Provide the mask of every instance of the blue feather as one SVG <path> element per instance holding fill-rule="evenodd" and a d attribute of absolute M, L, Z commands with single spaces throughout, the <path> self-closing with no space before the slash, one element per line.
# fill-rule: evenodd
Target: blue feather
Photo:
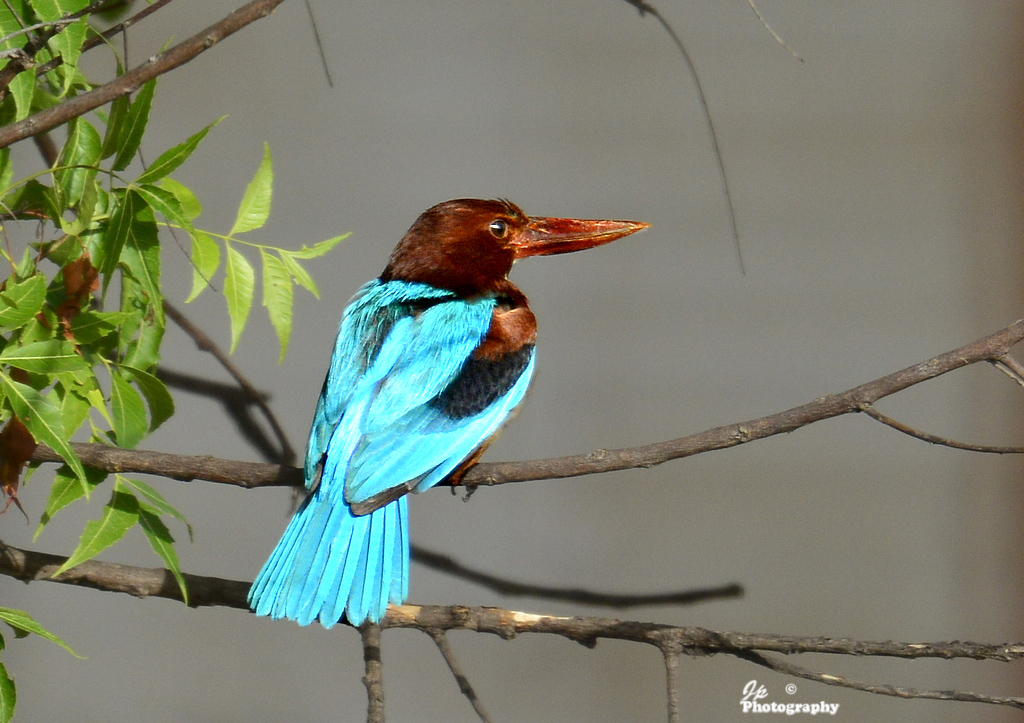
<path fill-rule="evenodd" d="M 381 619 L 389 602 L 400 605 L 408 596 L 409 546 L 407 500 L 404 496 L 365 516 L 354 516 L 348 506 L 397 487 L 419 492 L 443 480 L 480 446 L 494 436 L 524 396 L 533 370 L 533 357 L 513 386 L 477 414 L 453 420 L 430 403 L 451 384 L 488 331 L 496 300 L 487 296 L 463 300 L 450 292 L 424 284 L 374 280 L 360 289 L 343 315 L 330 366 L 315 413 L 306 455 L 305 478 L 309 493 L 250 589 L 249 600 L 256 614 L 291 618 L 304 625 L 318 618 L 328 628 L 344 616 L 353 624 Z"/>

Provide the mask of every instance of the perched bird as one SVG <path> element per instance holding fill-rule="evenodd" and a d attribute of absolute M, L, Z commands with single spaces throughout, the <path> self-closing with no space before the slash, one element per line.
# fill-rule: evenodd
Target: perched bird
<path fill-rule="evenodd" d="M 458 199 L 439 204 L 422 213 L 396 247 L 380 277 L 363 285 L 344 311 L 331 362 L 315 412 L 305 460 L 305 485 L 310 491 L 249 591 L 249 603 L 258 615 L 293 619 L 304 625 L 318 618 L 328 628 L 345 616 L 353 625 L 381 620 L 389 603 L 402 604 L 408 595 L 409 535 L 406 492 L 420 492 L 442 482 L 457 481 L 477 460 L 524 397 L 533 372 L 536 323 L 524 294 L 506 278 L 516 260 L 531 256 L 566 253 L 607 243 L 647 227 L 640 222 L 527 217 L 515 204 L 501 200 Z"/>

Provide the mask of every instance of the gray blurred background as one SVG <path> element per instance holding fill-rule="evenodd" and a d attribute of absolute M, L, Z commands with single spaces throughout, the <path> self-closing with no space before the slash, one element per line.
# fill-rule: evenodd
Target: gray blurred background
<path fill-rule="evenodd" d="M 623 1 L 336 3 L 312 0 L 336 87 L 326 85 L 303 2 L 294 1 L 160 81 L 147 158 L 228 113 L 178 175 L 205 203 L 199 226 L 225 233 L 267 141 L 274 152 L 275 192 L 271 221 L 252 240 L 295 248 L 350 230 L 352 237 L 313 268 L 322 299 L 298 291 L 292 349 L 283 365 L 265 312 L 257 305 L 234 360 L 273 398 L 273 407 L 297 447 L 303 445 L 341 310 L 358 285 L 379 273 L 393 245 L 421 210 L 457 196 L 508 197 L 533 215 L 633 218 L 653 224 L 644 234 L 584 254 L 525 262 L 513 272 L 540 321 L 538 373 L 528 403 L 486 459 L 529 459 L 653 442 L 771 413 L 859 384 L 998 330 L 1021 315 L 1024 88 L 1024 5 L 1009 1 L 760 1 L 760 10 L 806 62 L 800 63 L 770 37 L 744 1 L 656 4 L 685 40 L 708 94 L 733 192 L 747 274 L 739 274 L 715 159 L 693 85 L 667 33 Z M 917 641 L 1022 639 L 1021 461 L 932 447 L 859 417 L 847 417 L 753 444 L 645 470 L 480 490 L 468 504 L 440 490 L 411 502 L 413 542 L 497 575 L 530 582 L 621 592 L 651 592 L 740 582 L 746 597 L 698 606 L 614 611 L 502 596 L 416 565 L 411 602 L 498 606 L 544 613 L 616 616 L 729 630 Z M 17 680 L 19 721 L 364 721 L 360 637 L 350 628 L 305 628 L 224 609 L 189 610 L 176 603 L 0 578 L 2 605 L 26 609 L 88 658 L 80 661 L 41 639 L 11 640 L 3 658 Z M 512 641 L 460 632 L 451 644 L 496 721 L 664 721 L 664 666 L 656 649 L 604 640 L 593 651 L 562 639 L 526 635 Z M 689 720 L 738 720 L 742 688 L 756 678 L 777 702 L 839 702 L 841 720 L 943 721 L 1020 719 L 994 708 L 876 697 L 791 679 L 723 656 L 682 661 L 683 711 Z M 153 480 L 196 528 L 196 542 L 179 546 L 184 571 L 252 580 L 288 521 L 290 493 Z M 881 410 L 938 434 L 989 444 L 1021 444 L 1021 390 L 992 368 L 963 370 L 883 402 Z M 408 630 L 383 635 L 387 712 L 391 721 L 476 721 L 429 638 Z M 1010 695 L 1024 694 L 1020 664 L 811 657 L 793 662 L 873 682 Z M 215 401 L 178 394 L 178 415 L 143 446 L 173 452 L 257 460 Z M 241 0 L 178 1 L 130 31 L 130 65 L 219 19 Z M 5 542 L 66 555 L 105 500 L 101 493 L 88 508 L 67 511 L 35 541 L 16 513 L 0 518 Z M 165 347 L 165 366 L 226 381 L 225 373 L 172 326 Z M 222 295 L 208 292 L 185 310 L 226 346 L 229 326 Z M 170 299 L 184 300 L 192 273 L 180 250 L 169 242 L 163 255 Z M 100 559 L 153 566 L 156 560 L 138 533 Z M 49 472 L 40 472 L 21 496 L 32 514 L 43 509 Z"/>

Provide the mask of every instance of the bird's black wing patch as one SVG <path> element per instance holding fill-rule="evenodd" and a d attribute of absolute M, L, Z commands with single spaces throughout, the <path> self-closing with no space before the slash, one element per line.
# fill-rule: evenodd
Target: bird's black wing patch
<path fill-rule="evenodd" d="M 482 412 L 496 400 L 510 390 L 526 369 L 533 354 L 534 345 L 528 344 L 495 360 L 468 357 L 459 373 L 445 389 L 427 403 L 451 419 L 462 419 Z"/>

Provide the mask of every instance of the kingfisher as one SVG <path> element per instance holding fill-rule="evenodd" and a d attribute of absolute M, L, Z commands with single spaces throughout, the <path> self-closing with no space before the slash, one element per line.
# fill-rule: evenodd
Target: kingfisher
<path fill-rule="evenodd" d="M 488 447 L 525 396 L 535 365 L 536 320 L 522 291 L 506 278 L 517 259 L 565 253 L 603 245 L 649 226 L 631 221 L 530 217 L 506 200 L 457 199 L 434 205 L 416 220 L 392 253 L 382 275 L 361 287 L 344 311 L 329 368 L 314 415 L 303 468 L 307 494 L 249 591 L 249 605 L 259 615 L 292 619 L 304 626 L 317 619 L 328 629 L 344 617 L 351 625 L 380 622 L 389 603 L 402 604 L 408 596 L 410 550 L 407 493 L 421 492 L 440 483 L 457 483 Z"/>

